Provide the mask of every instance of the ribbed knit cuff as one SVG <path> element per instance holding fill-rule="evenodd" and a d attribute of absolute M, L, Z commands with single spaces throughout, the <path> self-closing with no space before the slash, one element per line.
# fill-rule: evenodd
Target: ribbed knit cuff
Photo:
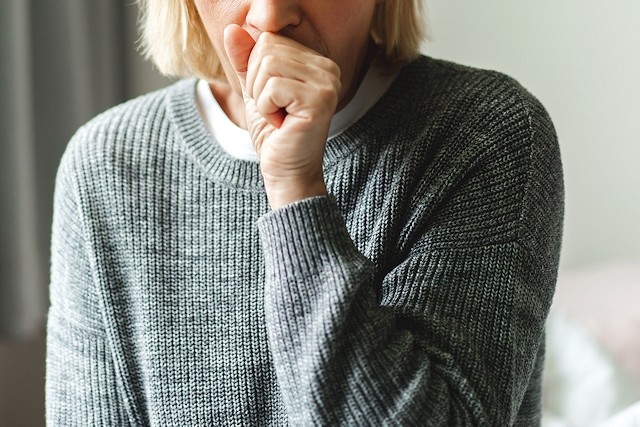
<path fill-rule="evenodd" d="M 267 280 L 282 280 L 301 279 L 306 276 L 313 275 L 335 259 L 351 259 L 362 257 L 349 235 L 334 196 L 318 196 L 299 201 L 263 215 L 258 222 L 258 226 L 265 257 Z"/>

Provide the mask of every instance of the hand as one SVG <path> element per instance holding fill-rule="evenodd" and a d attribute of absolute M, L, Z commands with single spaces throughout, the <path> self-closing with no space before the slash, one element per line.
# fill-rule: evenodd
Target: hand
<path fill-rule="evenodd" d="M 247 127 L 259 158 L 267 196 L 272 209 L 309 197 L 327 194 L 322 168 L 322 163 L 329 126 L 338 103 L 341 84 L 339 67 L 332 61 L 309 48 L 289 38 L 273 33 L 262 33 L 256 41 L 243 29 L 233 23 L 225 28 L 224 37 L 225 50 L 239 81 L 245 105 L 245 116 Z"/>

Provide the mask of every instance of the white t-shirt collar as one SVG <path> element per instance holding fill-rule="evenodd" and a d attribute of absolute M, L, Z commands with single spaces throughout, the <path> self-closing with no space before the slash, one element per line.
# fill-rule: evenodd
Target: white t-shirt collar
<path fill-rule="evenodd" d="M 228 118 L 214 97 L 207 81 L 201 80 L 197 83 L 196 92 L 196 99 L 199 112 L 206 127 L 221 147 L 230 155 L 238 159 L 257 162 L 259 159 L 253 147 L 248 131 L 237 126 Z M 358 120 L 384 95 L 395 79 L 397 73 L 390 73 L 384 68 L 375 64 L 370 66 L 352 100 L 341 110 L 334 115 L 329 130 L 329 138 L 337 136 Z"/>

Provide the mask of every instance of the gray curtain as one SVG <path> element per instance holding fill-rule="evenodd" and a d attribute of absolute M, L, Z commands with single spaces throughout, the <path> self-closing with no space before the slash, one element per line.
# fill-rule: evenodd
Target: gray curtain
<path fill-rule="evenodd" d="M 0 338 L 28 336 L 43 325 L 48 299 L 49 244 L 54 182 L 57 166 L 68 140 L 79 126 L 98 113 L 136 94 L 158 85 L 154 81 L 146 88 L 142 82 L 150 67 L 144 71 L 134 47 L 137 7 L 132 0 L 0 0 Z"/>

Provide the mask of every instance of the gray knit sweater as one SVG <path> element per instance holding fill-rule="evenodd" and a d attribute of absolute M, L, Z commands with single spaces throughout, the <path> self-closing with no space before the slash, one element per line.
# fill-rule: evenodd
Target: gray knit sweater
<path fill-rule="evenodd" d="M 559 152 L 552 124 L 541 105 L 514 81 L 498 73 L 481 71 L 423 57 L 405 67 L 387 94 L 358 122 L 327 144 L 324 173 L 331 196 L 312 198 L 270 212 L 257 164 L 228 157 L 205 130 L 195 103 L 195 80 L 187 80 L 113 108 L 82 127 L 70 143 L 60 167 L 57 181 L 52 243 L 51 304 L 48 327 L 46 406 L 49 425 L 399 425 L 534 425 L 539 423 L 544 323 L 554 292 L 562 224 L 563 192 Z"/>

